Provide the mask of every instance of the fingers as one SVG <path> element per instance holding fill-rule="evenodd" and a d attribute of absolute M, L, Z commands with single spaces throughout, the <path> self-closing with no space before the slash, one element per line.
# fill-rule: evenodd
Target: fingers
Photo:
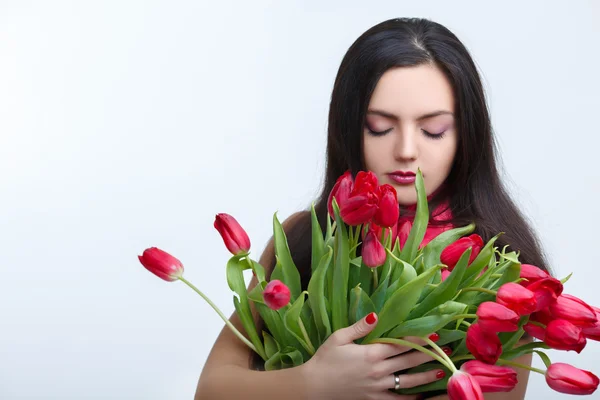
<path fill-rule="evenodd" d="M 399 384 L 400 388 L 409 388 L 437 381 L 444 378 L 446 376 L 446 372 L 441 369 L 434 369 L 429 371 L 411 374 L 399 374 L 400 381 Z M 394 387 L 394 375 L 392 374 L 381 378 L 378 382 L 378 388 L 384 389 L 390 389 Z"/>
<path fill-rule="evenodd" d="M 368 346 L 378 346 L 377 350 L 372 350 L 382 359 L 383 359 L 405 353 L 414 349 L 408 346 L 384 343 L 374 343 L 372 344 L 368 344 Z M 421 338 L 417 337 L 404 337 L 403 340 L 409 341 L 418 345 L 426 347 L 427 343 Z"/>
<path fill-rule="evenodd" d="M 339 346 L 351 343 L 355 340 L 366 336 L 374 329 L 377 324 L 378 319 L 375 313 L 371 313 L 354 324 L 345 328 L 339 329 L 332 334 L 330 338 L 332 343 Z"/>
<path fill-rule="evenodd" d="M 404 370 L 415 367 L 424 363 L 432 361 L 433 359 L 431 356 L 419 351 L 413 351 L 394 357 L 385 360 L 380 363 L 381 367 L 380 367 L 384 375 L 388 375 L 398 371 Z"/>

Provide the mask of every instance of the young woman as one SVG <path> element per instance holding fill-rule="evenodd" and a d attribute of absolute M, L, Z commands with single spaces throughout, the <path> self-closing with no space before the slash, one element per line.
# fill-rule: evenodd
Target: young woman
<path fill-rule="evenodd" d="M 413 175 L 421 168 L 433 218 L 431 230 L 443 214 L 442 223 L 462 226 L 475 221 L 476 231 L 486 242 L 499 232 L 505 232 L 496 243 L 501 249 L 506 243 L 520 253 L 520 261 L 547 269 L 545 259 L 534 233 L 507 193 L 498 174 L 490 117 L 478 71 L 467 50 L 454 34 L 440 24 L 425 19 L 393 19 L 378 24 L 359 37 L 346 53 L 335 80 L 329 112 L 327 163 L 323 190 L 316 206 L 322 227 L 326 225 L 328 196 L 338 178 L 348 169 L 354 177 L 361 170 L 373 171 L 380 182 L 394 185 L 401 209 L 401 219 L 410 219 L 416 199 Z M 443 372 L 435 371 L 408 375 L 402 371 L 432 360 L 427 356 L 404 347 L 380 344 L 358 345 L 352 341 L 368 334 L 376 325 L 377 319 L 366 318 L 349 327 L 336 331 L 308 362 L 298 367 L 276 371 L 263 371 L 257 357 L 225 326 L 208 357 L 198 384 L 196 399 L 382 399 L 414 399 L 418 396 L 400 396 L 388 390 L 396 387 L 409 388 L 443 378 Z M 310 278 L 311 226 L 309 211 L 302 211 L 291 216 L 283 223 L 295 262 L 301 273 L 304 290 Z M 529 372 L 518 370 L 518 386 L 511 393 L 488 393 L 485 399 L 524 399 Z M 270 241 L 259 262 L 270 272 L 275 265 L 273 245 Z M 242 325 L 234 312 L 230 321 L 243 332 Z M 442 393 L 427 393 L 430 398 L 443 399 L 448 397 Z M 531 365 L 531 357 L 526 355 L 516 362 Z M 253 310 L 257 325 L 264 326 L 257 313 Z M 249 290 L 258 283 L 253 279 Z"/>

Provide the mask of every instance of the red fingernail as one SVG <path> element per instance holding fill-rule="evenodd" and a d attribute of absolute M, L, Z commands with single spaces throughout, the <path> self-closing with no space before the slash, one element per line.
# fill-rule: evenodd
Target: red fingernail
<path fill-rule="evenodd" d="M 366 317 L 366 320 L 367 324 L 371 325 L 375 323 L 376 320 L 375 313 L 373 312 Z"/>
<path fill-rule="evenodd" d="M 446 375 L 445 371 L 441 370 L 437 372 L 436 377 L 436 378 L 441 379 L 445 377 Z"/>
<path fill-rule="evenodd" d="M 440 339 L 440 338 L 439 334 L 435 333 L 432 334 L 428 337 L 431 341 L 436 342 Z"/>
<path fill-rule="evenodd" d="M 450 355 L 452 354 L 452 349 L 448 347 L 445 347 L 441 350 L 443 350 L 445 354 Z"/>

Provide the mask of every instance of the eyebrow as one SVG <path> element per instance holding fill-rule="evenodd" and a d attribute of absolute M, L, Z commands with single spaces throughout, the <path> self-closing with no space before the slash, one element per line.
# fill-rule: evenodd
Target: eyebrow
<path fill-rule="evenodd" d="M 429 113 L 425 114 L 417 118 L 417 121 L 419 121 L 434 117 L 441 115 L 450 115 L 455 116 L 452 112 L 444 110 L 439 110 Z M 400 118 L 394 114 L 385 111 L 374 109 L 369 109 L 366 114 L 371 114 L 378 115 L 395 120 L 399 120 Z"/>

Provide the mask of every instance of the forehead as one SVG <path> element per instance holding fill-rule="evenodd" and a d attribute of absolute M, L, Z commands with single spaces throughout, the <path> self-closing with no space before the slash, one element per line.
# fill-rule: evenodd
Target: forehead
<path fill-rule="evenodd" d="M 393 68 L 385 72 L 377 84 L 369 104 L 369 108 L 380 109 L 398 115 L 402 118 L 414 118 L 435 110 L 446 110 L 454 113 L 454 97 L 452 87 L 446 77 L 438 67 L 428 64 L 418 66 Z"/>

